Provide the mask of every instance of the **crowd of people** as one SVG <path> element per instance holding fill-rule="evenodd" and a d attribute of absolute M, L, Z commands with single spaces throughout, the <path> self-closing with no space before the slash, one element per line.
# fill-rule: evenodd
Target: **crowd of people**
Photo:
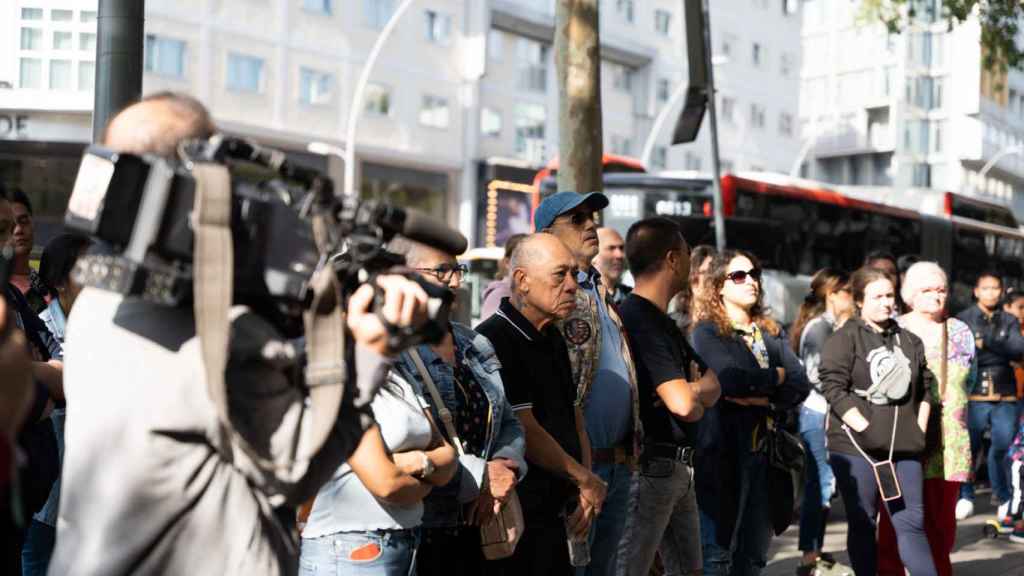
<path fill-rule="evenodd" d="M 203 383 L 192 318 L 78 286 L 71 271 L 90 246 L 88 238 L 61 234 L 44 248 L 38 272 L 28 265 L 33 243 L 31 202 L 16 189 L 0 197 L 0 244 L 12 246 L 11 281 L 5 288 L 0 366 L 5 376 L 0 471 L 5 490 L 5 574 L 164 572 L 234 573 L 646 575 L 657 565 L 665 574 L 756 575 L 766 566 L 771 539 L 799 518 L 800 575 L 830 575 L 838 563 L 825 549 L 825 530 L 834 496 L 842 498 L 849 527 L 847 549 L 855 574 L 949 574 L 957 520 L 973 514 L 975 461 L 985 458 L 1000 530 L 1024 544 L 1024 413 L 1024 294 L 1006 294 L 997 272 L 979 275 L 974 304 L 954 317 L 947 313 L 948 275 L 935 263 L 873 252 L 858 271 L 823 269 L 814 275 L 796 321 L 786 329 L 765 305 L 762 264 L 752 253 L 689 245 L 676 223 L 660 216 L 638 220 L 622 235 L 598 224 L 609 199 L 601 193 L 562 191 L 543 199 L 533 215 L 535 233 L 509 238 L 499 278 L 484 293 L 482 321 L 475 328 L 451 322 L 438 342 L 395 351 L 381 345 L 384 321 L 408 324 L 422 293 L 404 285 L 377 315 L 368 310 L 371 292 L 353 295 L 348 324 L 359 345 L 345 356 L 360 378 L 348 398 L 359 417 L 338 425 L 324 455 L 298 465 L 282 457 L 309 435 L 301 431 L 307 397 L 271 377 L 268 368 L 235 358 L 228 380 L 248 387 L 231 404 L 247 424 L 245 446 L 219 429 Z M 214 131 L 199 103 L 166 93 L 125 110 L 107 132 L 108 143 L 125 149 Z M 398 237 L 387 248 L 438 288 L 458 291 L 467 271 L 456 254 Z M 232 329 L 245 338 L 230 354 L 264 352 L 277 341 L 259 321 L 240 310 Z M 163 127 L 150 141 L 116 128 L 139 117 Z M 87 343 L 100 324 L 108 326 L 102 348 Z M 793 502 L 792 473 L 805 480 L 801 501 Z M 94 460 L 96 445 L 116 453 L 110 462 Z M 74 381 L 64 395 L 65 347 Z M 146 360 L 128 353 L 145 337 Z M 992 439 L 988 455 L 979 456 L 986 430 Z M 635 285 L 622 284 L 627 268 Z"/>

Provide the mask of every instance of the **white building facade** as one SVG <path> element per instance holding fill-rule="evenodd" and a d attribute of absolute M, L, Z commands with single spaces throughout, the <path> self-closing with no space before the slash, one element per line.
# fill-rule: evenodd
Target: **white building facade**
<path fill-rule="evenodd" d="M 990 73 L 983 68 L 980 25 L 975 17 L 950 30 L 941 10 L 941 0 L 916 0 L 914 17 L 901 35 L 890 35 L 881 24 L 863 21 L 860 3 L 831 0 L 803 0 L 803 53 L 801 101 L 801 135 L 812 146 L 801 171 L 807 177 L 838 184 L 925 188 L 957 192 L 1016 207 L 1017 214 L 1024 215 L 1024 200 L 1013 193 L 1024 185 L 1024 156 L 1006 153 L 1024 144 L 1024 75 L 1018 71 Z M 979 174 L 984 165 L 997 154 L 1003 157 L 983 179 Z"/>
<path fill-rule="evenodd" d="M 553 45 L 554 0 L 416 0 L 403 15 L 372 70 L 355 142 L 361 194 L 419 208 L 457 226 L 478 245 L 501 245 L 508 234 L 526 230 L 530 208 L 527 187 L 536 171 L 558 152 L 558 104 Z M 342 159 L 306 153 L 311 141 L 342 147 L 354 89 L 372 46 L 400 0 L 146 0 L 144 93 L 170 89 L 192 93 L 208 105 L 221 129 L 285 149 L 296 161 L 329 171 L 341 181 Z M 3 179 L 50 203 L 58 218 L 75 170 L 56 171 L 67 177 L 45 182 L 27 160 L 34 148 L 50 146 L 54 162 L 72 162 L 90 138 L 97 0 L 8 0 L 0 10 L 0 159 Z M 711 3 L 723 170 L 785 170 L 798 151 L 800 24 L 796 1 L 730 0 Z M 601 0 L 604 149 L 608 153 L 639 157 L 656 117 L 687 73 L 682 3 L 677 0 Z M 650 169 L 711 170 L 706 122 L 696 143 L 668 146 L 677 109 L 654 140 Z"/>

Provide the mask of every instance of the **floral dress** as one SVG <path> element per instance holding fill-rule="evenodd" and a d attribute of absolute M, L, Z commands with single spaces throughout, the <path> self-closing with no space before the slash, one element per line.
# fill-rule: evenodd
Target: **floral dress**
<path fill-rule="evenodd" d="M 938 385 L 932 391 L 934 398 L 942 402 L 941 420 L 942 440 L 941 446 L 926 457 L 924 466 L 925 478 L 936 478 L 954 482 L 966 482 L 970 480 L 971 466 L 971 453 L 967 422 L 969 380 L 973 377 L 972 369 L 975 358 L 975 345 L 972 330 L 963 322 L 954 318 L 948 319 L 947 374 L 944 398 L 939 399 L 942 373 L 941 358 L 942 352 L 941 337 L 929 341 L 923 338 L 928 368 L 934 373 Z"/>

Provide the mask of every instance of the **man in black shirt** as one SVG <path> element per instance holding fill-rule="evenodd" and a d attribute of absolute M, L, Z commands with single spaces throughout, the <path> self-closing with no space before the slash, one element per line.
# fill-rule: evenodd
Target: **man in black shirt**
<path fill-rule="evenodd" d="M 641 419 L 646 434 L 641 459 L 641 479 L 634 493 L 627 528 L 619 550 L 619 574 L 646 575 L 658 550 L 668 573 L 695 574 L 702 569 L 700 532 L 692 463 L 696 437 L 696 422 L 702 417 L 705 408 L 713 406 L 721 393 L 717 379 L 692 349 L 675 323 L 666 313 L 670 300 L 687 285 L 689 270 L 689 249 L 676 223 L 663 218 L 651 218 L 635 223 L 627 232 L 626 255 L 637 284 L 620 306 L 622 320 L 636 357 Z"/>
<path fill-rule="evenodd" d="M 985 430 L 989 427 L 992 441 L 988 456 L 988 471 L 994 498 L 1000 506 L 998 518 L 1006 517 L 1011 495 L 1011 486 L 1008 480 L 1009 468 L 1006 455 L 1016 429 L 1018 413 L 1015 376 L 1010 362 L 1020 360 L 1024 352 L 1024 341 L 1018 320 L 1000 308 L 1002 296 L 1002 279 L 995 273 L 989 272 L 979 275 L 974 291 L 977 304 L 962 311 L 957 317 L 968 325 L 974 333 L 977 351 L 977 377 L 969 394 L 968 417 L 972 454 L 978 453 Z M 961 494 L 956 509 L 956 517 L 962 520 L 973 513 L 974 487 L 966 482 L 961 485 Z"/>
<path fill-rule="evenodd" d="M 589 459 L 590 449 L 581 409 L 575 405 L 576 394 L 566 344 L 552 321 L 566 317 L 575 308 L 576 266 L 572 254 L 556 237 L 539 232 L 524 239 L 512 254 L 510 265 L 512 296 L 502 300 L 499 310 L 476 329 L 490 339 L 501 362 L 501 374 L 508 400 L 524 428 L 526 439 L 526 457 L 530 471 L 517 489 L 523 508 L 526 528 L 513 556 L 506 561 L 506 574 L 567 574 L 570 568 L 566 540 L 566 528 L 579 537 L 585 534 L 604 501 L 606 490 L 604 482 L 591 472 Z"/>

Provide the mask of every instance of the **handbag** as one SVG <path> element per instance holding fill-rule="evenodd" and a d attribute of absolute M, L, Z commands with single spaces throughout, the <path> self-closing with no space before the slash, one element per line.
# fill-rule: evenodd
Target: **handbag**
<path fill-rule="evenodd" d="M 506 558 L 512 555 L 525 529 L 525 523 L 520 501 L 514 488 L 500 511 L 480 528 L 481 550 L 484 557 L 488 560 L 496 560 Z M 453 416 L 441 397 L 432 378 L 415 348 L 411 348 L 407 352 L 415 365 L 438 411 L 446 431 L 460 458 L 465 456 L 464 448 L 455 428 Z M 424 406 L 424 412 L 429 410 Z"/>
<path fill-rule="evenodd" d="M 768 473 L 771 495 L 770 499 L 772 527 L 776 535 L 781 535 L 794 521 L 795 511 L 802 500 L 802 495 L 805 484 L 806 462 L 805 448 L 800 438 L 786 430 L 770 416 L 767 420 L 766 449 L 769 468 Z"/>

